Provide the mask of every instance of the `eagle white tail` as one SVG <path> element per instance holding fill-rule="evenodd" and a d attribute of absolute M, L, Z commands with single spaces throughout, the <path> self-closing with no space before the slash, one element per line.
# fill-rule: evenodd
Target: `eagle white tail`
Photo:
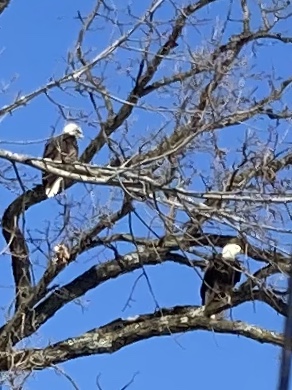
<path fill-rule="evenodd" d="M 59 177 L 61 178 L 56 179 L 51 186 L 47 187 L 46 186 L 45 192 L 48 198 L 51 198 L 55 196 L 59 192 L 63 179 L 63 178 Z"/>
<path fill-rule="evenodd" d="M 226 319 L 226 315 L 225 317 L 226 312 L 225 311 L 221 311 L 223 312 L 220 312 L 216 314 L 211 315 L 210 318 L 216 320 L 221 320 Z"/>
<path fill-rule="evenodd" d="M 212 290 L 207 290 L 205 296 L 205 307 L 207 307 L 213 302 L 214 298 L 214 293 L 217 288 L 218 290 L 218 287 L 216 283 L 215 283 L 213 288 L 213 292 Z M 226 310 L 222 310 L 221 312 L 214 314 L 210 316 L 210 319 L 219 320 L 227 319 L 226 318 Z M 227 298 L 228 302 L 230 301 L 230 297 L 228 295 Z"/>

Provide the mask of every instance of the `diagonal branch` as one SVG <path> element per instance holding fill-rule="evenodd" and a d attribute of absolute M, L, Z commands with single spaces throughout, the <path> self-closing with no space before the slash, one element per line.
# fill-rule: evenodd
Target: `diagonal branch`
<path fill-rule="evenodd" d="M 64 267 L 69 264 L 75 260 L 77 256 L 83 253 L 90 248 L 94 247 L 94 238 L 101 232 L 106 228 L 113 225 L 120 220 L 130 213 L 132 209 L 131 200 L 126 196 L 125 196 L 121 209 L 111 215 L 109 219 L 105 221 L 102 217 L 100 220 L 93 228 L 87 231 L 83 232 L 79 238 L 79 243 L 70 250 L 68 250 L 68 258 L 66 264 L 62 263 L 58 263 L 51 262 L 42 277 L 38 284 L 34 290 L 34 296 L 31 300 L 27 302 L 27 307 L 30 308 L 32 307 L 46 295 L 48 286 Z M 70 241 L 70 238 L 67 240 Z"/>
<path fill-rule="evenodd" d="M 7 7 L 9 4 L 11 0 L 0 0 L 0 16 L 4 11 L 6 7 L 7 9 Z"/>
<path fill-rule="evenodd" d="M 183 8 L 175 21 L 171 32 L 165 44 L 162 45 L 149 63 L 144 73 L 140 76 L 136 82 L 136 84 L 123 105 L 117 114 L 103 125 L 101 130 L 97 137 L 93 140 L 83 153 L 80 160 L 83 162 L 90 162 L 94 156 L 105 144 L 108 138 L 115 130 L 119 128 L 124 121 L 129 117 L 138 101 L 144 94 L 144 90 L 147 85 L 153 78 L 160 65 L 164 59 L 177 44 L 176 42 L 181 35 L 188 18 L 193 14 L 205 6 L 214 2 L 216 0 L 201 0 Z"/>
<path fill-rule="evenodd" d="M 51 261 L 38 284 L 34 288 L 30 289 L 31 295 L 25 299 L 25 307 L 19 307 L 12 319 L 3 327 L 0 333 L 3 337 L 0 336 L 0 343 L 7 343 L 19 340 L 24 336 L 20 328 L 25 318 L 26 318 L 34 322 L 35 313 L 32 313 L 33 307 L 48 294 L 48 286 L 59 273 L 71 262 L 75 260 L 78 255 L 95 246 L 94 243 L 94 237 L 97 235 L 110 225 L 114 224 L 128 214 L 132 210 L 131 201 L 126 195 L 121 208 L 106 221 L 102 217 L 95 227 L 83 233 L 81 237 L 79 237 L 79 243 L 72 248 L 66 248 L 67 252 L 67 257 L 65 262 L 59 261 Z M 7 334 L 14 333 L 18 327 L 18 333 L 15 338 L 10 339 Z M 33 327 L 29 326 L 29 331 L 38 327 L 36 323 Z M 60 294 L 64 294 L 61 290 Z"/>
<path fill-rule="evenodd" d="M 137 252 L 133 252 L 98 265 L 92 267 L 64 286 L 57 289 L 53 292 L 32 310 L 28 311 L 26 317 L 20 315 L 16 316 L 4 326 L 0 330 L 0 345 L 4 347 L 9 339 L 13 345 L 23 338 L 28 337 L 65 305 L 73 300 L 82 296 L 89 290 L 97 287 L 107 281 L 141 268 L 143 266 L 160 264 L 164 262 L 171 261 L 190 267 L 198 267 L 202 269 L 205 265 L 205 261 L 191 261 L 187 258 L 176 253 L 170 252 L 168 247 L 161 242 L 155 245 L 150 242 L 149 246 L 145 245 L 144 250 Z M 254 278 L 264 278 L 276 272 L 274 268 L 270 266 L 271 274 L 267 270 L 267 266 L 249 277 L 247 282 L 243 283 L 235 294 L 232 301 L 232 308 L 250 300 L 259 300 L 269 305 L 282 315 L 286 315 L 286 307 L 283 302 L 265 291 L 253 291 L 254 284 L 252 282 Z M 230 241 L 230 236 L 225 236 L 221 237 L 214 235 L 213 240 L 213 245 L 224 246 L 229 239 Z M 211 314 L 219 312 L 229 307 L 220 303 L 211 307 Z M 210 234 L 209 239 L 205 236 L 206 245 L 211 245 Z M 197 245 L 201 244 L 198 240 Z"/>
<path fill-rule="evenodd" d="M 170 136 L 165 139 L 153 149 L 143 154 L 139 154 L 132 160 L 132 164 L 145 161 L 149 162 L 160 159 L 164 157 L 176 154 L 178 150 L 183 150 L 198 134 L 239 124 L 259 114 L 262 114 L 266 105 L 279 99 L 292 82 L 292 78 L 283 81 L 278 89 L 273 89 L 270 94 L 265 97 L 245 110 L 236 112 L 208 124 L 204 122 L 200 125 L 199 123 L 204 111 L 210 102 L 210 95 L 216 88 L 220 80 L 225 74 L 233 62 L 233 61 L 247 44 L 259 39 L 278 39 L 277 34 L 273 35 L 268 32 L 261 31 L 259 32 L 246 34 L 242 33 L 232 36 L 227 44 L 221 46 L 215 50 L 211 57 L 214 63 L 224 53 L 232 53 L 228 60 L 222 62 L 222 66 L 225 71 L 216 73 L 212 81 L 206 87 L 201 94 L 200 100 L 196 111 L 187 125 L 184 125 L 176 129 Z M 202 69 L 198 69 L 200 74 Z"/>
<path fill-rule="evenodd" d="M 71 282 L 55 291 L 33 309 L 28 311 L 26 316 L 23 316 L 21 311 L 17 314 L 5 325 L 0 330 L 0 346 L 10 343 L 14 344 L 33 333 L 67 303 L 83 295 L 88 291 L 109 280 L 114 279 L 124 274 L 131 272 L 140 268 L 144 265 L 154 265 L 171 258 L 171 255 L 159 255 L 156 250 L 150 250 L 144 253 L 134 252 L 91 268 L 80 275 Z M 176 261 L 186 265 L 190 265 L 187 259 L 174 255 Z"/>

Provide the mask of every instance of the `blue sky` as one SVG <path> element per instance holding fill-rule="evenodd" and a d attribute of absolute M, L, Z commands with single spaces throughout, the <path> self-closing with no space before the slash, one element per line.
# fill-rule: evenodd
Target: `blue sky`
<path fill-rule="evenodd" d="M 150 339 L 127 347 L 114 354 L 83 358 L 60 365 L 61 369 L 71 376 L 81 389 L 96 389 L 96 378 L 100 374 L 100 384 L 104 390 L 119 390 L 138 372 L 130 389 L 139 390 L 166 388 L 170 390 L 212 389 L 216 388 L 228 390 L 264 389 L 271 390 L 276 388 L 280 350 L 274 347 L 238 337 L 207 332 L 190 333 Z M 68 51 L 73 48 L 78 32 L 77 9 L 82 13 L 92 10 L 93 2 L 47 0 L 26 2 L 14 0 L 1 17 L 1 71 L 0 86 L 12 82 L 6 92 L 0 94 L 0 107 L 12 101 L 20 90 L 22 96 L 45 84 L 53 74 L 56 78 L 63 75 Z M 88 330 L 105 324 L 116 318 L 151 312 L 155 307 L 145 279 L 141 277 L 134 294 L 134 301 L 123 311 L 134 282 L 142 271 L 137 271 L 104 284 L 86 294 L 79 303 L 71 303 L 60 311 L 29 340 L 23 344 L 38 347 L 70 337 L 77 336 Z M 63 122 L 56 107 L 42 96 L 3 120 L 0 125 L 0 147 L 40 157 L 44 143 L 24 144 L 6 144 L 2 141 L 43 140 L 50 136 L 54 128 L 60 133 Z M 199 278 L 191 268 L 169 263 L 146 269 L 160 307 L 199 304 Z M 95 73 L 104 72 L 108 75 L 106 82 L 113 94 L 125 99 L 133 81 L 125 75 L 125 68 L 134 69 L 139 53 L 120 49 L 115 57 L 122 65 L 119 73 L 115 64 L 97 66 Z M 255 65 L 254 72 L 269 71 L 273 66 L 282 77 L 289 75 L 292 56 L 291 48 L 280 44 L 274 47 L 263 47 Z M 234 310 L 233 317 L 278 331 L 282 330 L 282 318 L 274 314 L 271 309 L 259 303 L 242 305 Z M 57 215 L 61 208 L 55 200 L 49 200 L 30 209 L 26 215 L 26 228 L 32 230 L 60 224 L 63 220 Z M 112 252 L 96 249 L 82 256 L 56 279 L 61 284 L 66 283 L 93 265 L 111 258 Z M 149 116 L 148 110 L 135 110 L 129 132 L 137 137 L 163 125 L 169 118 L 163 112 Z M 63 376 L 57 375 L 52 368 L 34 375 L 26 384 L 29 389 L 72 389 L 72 384 Z M 104 49 L 107 45 L 119 36 L 119 31 L 104 21 L 87 38 L 86 45 L 93 48 L 92 56 Z M 0 286 L 2 290 L 0 305 L 3 309 L 2 322 L 13 297 L 12 281 L 9 256 L 2 256 Z M 92 210 L 92 203 L 86 200 L 86 191 L 80 184 L 66 192 L 67 200 L 78 198 L 83 204 L 73 209 L 77 227 L 85 223 L 80 216 Z M 50 95 L 66 105 L 74 106 L 76 110 L 93 110 L 88 101 L 79 97 L 56 91 Z M 222 132 L 220 143 L 225 147 L 237 147 L 248 126 L 244 125 L 239 128 L 231 128 Z M 206 22 L 188 31 L 195 47 L 212 29 L 212 23 Z M 210 21 L 218 15 L 225 15 L 227 1 L 219 1 L 200 14 Z M 174 14 L 174 8 L 169 1 L 159 10 L 158 17 L 162 19 L 161 30 L 167 30 L 166 19 Z M 164 108 L 174 97 L 166 95 L 158 96 L 154 94 L 145 104 Z M 121 1 L 115 6 L 123 8 L 130 4 L 134 15 L 140 15 L 149 2 L 129 2 Z M 46 261 L 45 257 L 36 251 L 31 257 L 37 264 L 34 269 L 36 280 L 40 277 Z M 106 208 L 108 189 L 94 189 L 94 203 Z M 81 143 L 82 150 L 97 133 L 99 127 L 84 125 L 85 138 Z M 17 194 L 8 191 L 1 187 L 1 214 Z M 249 123 L 250 128 L 258 130 L 260 139 L 264 139 L 266 122 Z M 40 181 L 40 174 L 21 168 L 31 177 L 36 176 L 25 183 L 29 186 Z M 124 32 L 129 28 L 130 19 L 121 12 L 118 16 Z M 159 77 L 173 73 L 172 65 L 163 65 L 158 73 Z M 94 161 L 99 164 L 106 162 L 108 150 L 102 150 Z M 135 219 L 135 228 L 139 236 L 146 233 L 145 228 Z M 202 160 L 198 154 L 193 159 L 203 164 L 203 169 L 208 170 L 207 156 Z M 127 232 L 128 218 L 119 223 L 118 231 Z M 137 49 L 141 30 L 131 39 L 131 45 Z M 291 36 L 292 29 L 288 22 L 283 22 L 282 27 Z M 251 24 L 256 28 L 258 15 L 255 7 Z M 123 244 L 120 248 L 122 254 L 134 248 Z M 261 85 L 256 97 L 261 96 L 267 90 Z M 288 127 L 286 122 L 278 130 L 283 135 Z M 234 23 L 228 33 L 238 31 L 238 25 Z M 175 65 L 184 69 L 184 58 Z M 288 134 L 282 147 L 292 140 Z M 35 236 L 42 239 L 42 233 L 36 231 Z M 97 215 L 92 215 L 90 223 L 94 223 Z M 236 161 L 236 153 L 229 158 Z M 234 7 L 234 17 L 239 15 Z M 196 190 L 202 185 L 197 181 Z M 250 84 L 256 85 L 259 81 L 255 80 Z M 0 237 L 1 248 L 5 244 Z M 94 123 L 94 114 L 89 117 Z M 286 98 L 289 104 L 290 100 L 289 93 Z"/>

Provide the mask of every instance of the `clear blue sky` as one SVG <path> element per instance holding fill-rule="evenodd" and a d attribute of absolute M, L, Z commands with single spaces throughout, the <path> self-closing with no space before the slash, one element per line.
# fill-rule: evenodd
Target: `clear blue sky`
<path fill-rule="evenodd" d="M 253 341 L 238 337 L 205 332 L 193 332 L 185 334 L 151 339 L 127 347 L 112 355 L 94 356 L 71 361 L 59 367 L 72 377 L 80 389 L 96 389 L 96 377 L 100 374 L 100 382 L 104 390 L 118 390 L 130 380 L 134 374 L 138 373 L 130 388 L 134 390 L 159 389 L 177 390 L 212 389 L 236 390 L 256 389 L 275 390 L 277 379 L 280 350 L 270 345 L 261 345 Z M 19 90 L 23 95 L 45 84 L 53 74 L 57 77 L 63 74 L 67 53 L 73 46 L 78 32 L 79 22 L 75 19 L 77 11 L 88 12 L 92 7 L 93 1 L 63 0 L 32 0 L 28 1 L 12 0 L 10 7 L 1 15 L 1 33 L 0 48 L 1 74 L 0 83 L 6 84 L 12 79 L 16 79 L 5 94 L 0 93 L 0 106 L 12 102 Z M 122 310 L 140 270 L 105 284 L 87 294 L 82 300 L 85 310 L 73 302 L 56 314 L 26 345 L 38 347 L 69 337 L 73 337 L 120 317 L 125 317 L 153 311 L 154 303 L 144 278 L 139 281 L 131 307 Z M 44 97 L 40 97 L 23 109 L 4 119 L 0 126 L 0 141 L 39 140 L 50 136 L 53 125 L 59 133 L 63 123 L 56 108 Z M 161 307 L 181 305 L 199 304 L 199 279 L 196 273 L 191 269 L 173 264 L 166 264 L 146 269 L 157 299 Z M 233 317 L 278 331 L 282 330 L 282 318 L 273 314 L 271 310 L 260 303 L 242 305 L 234 310 Z M 265 69 L 274 65 L 283 77 L 291 72 L 292 49 L 279 45 L 271 50 L 264 47 L 256 69 Z M 55 200 L 49 200 L 32 208 L 26 215 L 27 229 L 45 228 L 48 219 L 52 222 L 60 209 Z M 30 390 L 48 389 L 68 390 L 73 388 L 67 379 L 56 374 L 52 368 L 38 373 L 26 383 Z M 111 252 L 100 253 L 97 249 L 82 257 L 63 272 L 58 279 L 58 283 L 65 283 L 94 264 L 110 258 Z M 2 256 L 0 285 L 1 291 L 0 304 L 5 314 L 13 296 L 13 291 L 9 256 Z M 91 34 L 88 44 L 93 46 L 95 55 L 119 34 L 105 25 Z M 110 65 L 106 71 L 109 77 L 108 85 L 115 94 L 124 98 L 131 85 L 131 79 L 116 73 Z M 141 133 L 164 123 L 162 115 L 153 115 L 150 123 L 144 111 L 135 111 L 135 129 Z M 41 156 L 43 142 L 30 145 L 0 145 L 10 150 Z M 235 134 L 234 129 L 223 132 L 221 142 L 226 147 L 234 146 L 242 136 L 246 128 L 242 126 Z M 53 95 L 65 104 L 72 104 L 79 108 L 92 109 L 83 99 L 76 99 L 57 92 Z M 206 15 L 211 19 L 215 16 L 225 14 L 228 2 L 220 1 L 209 9 Z M 1 187 L 1 214 L 15 196 Z M 85 139 L 81 142 L 81 150 L 96 135 L 96 129 L 84 126 Z M 36 279 L 40 276 L 45 260 L 38 252 L 31 257 L 40 264 L 34 268 Z M 120 50 L 118 58 L 125 66 L 130 66 L 130 52 Z M 204 38 L 205 26 L 200 26 L 193 38 L 197 42 Z M 173 12 L 170 2 L 159 11 L 161 18 L 166 18 L 168 12 Z M 133 8 L 138 15 L 147 4 L 137 1 Z M 69 197 L 75 192 L 81 198 L 84 190 L 75 188 L 68 191 Z M 106 153 L 102 152 L 94 161 L 100 164 L 105 161 Z M 127 219 L 119 224 L 119 231 L 127 231 Z M 138 236 L 146 231 L 137 223 Z M 173 71 L 164 66 L 159 75 Z M 117 1 L 116 6 L 127 5 L 126 1 Z M 106 205 L 105 190 L 100 204 Z M 40 177 L 38 172 L 33 183 L 39 183 Z M 132 249 L 123 245 L 123 254 Z M 292 33 L 292 27 L 287 24 L 285 28 Z M 154 97 L 151 104 L 157 104 L 158 99 Z M 256 14 L 252 22 L 256 26 Z M 1 248 L 5 244 L 0 237 Z M 279 129 L 284 132 L 287 126 Z"/>

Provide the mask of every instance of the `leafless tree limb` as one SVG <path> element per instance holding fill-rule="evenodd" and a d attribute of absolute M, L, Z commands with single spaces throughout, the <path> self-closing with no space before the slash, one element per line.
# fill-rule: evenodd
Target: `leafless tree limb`
<path fill-rule="evenodd" d="M 162 309 L 162 316 L 160 312 L 139 316 L 133 319 L 118 319 L 100 328 L 94 329 L 86 333 L 79 337 L 72 338 L 52 345 L 40 350 L 34 349 L 14 352 L 11 357 L 2 352 L 0 359 L 0 364 L 1 370 L 8 370 L 12 364 L 22 370 L 40 370 L 62 362 L 84 356 L 96 354 L 113 353 L 126 346 L 142 340 L 157 336 L 168 335 L 172 334 L 197 330 L 212 330 L 218 333 L 225 333 L 238 335 L 249 338 L 261 343 L 266 343 L 281 346 L 283 345 L 283 336 L 275 332 L 271 331 L 239 321 L 234 322 L 230 321 L 213 321 L 201 315 L 203 309 L 191 306 L 189 307 L 176 307 L 169 309 Z"/>
<path fill-rule="evenodd" d="M 1 0 L 0 3 L 0 13 L 1 15 L 4 11 L 6 7 L 7 8 L 10 2 L 10 0 Z"/>

